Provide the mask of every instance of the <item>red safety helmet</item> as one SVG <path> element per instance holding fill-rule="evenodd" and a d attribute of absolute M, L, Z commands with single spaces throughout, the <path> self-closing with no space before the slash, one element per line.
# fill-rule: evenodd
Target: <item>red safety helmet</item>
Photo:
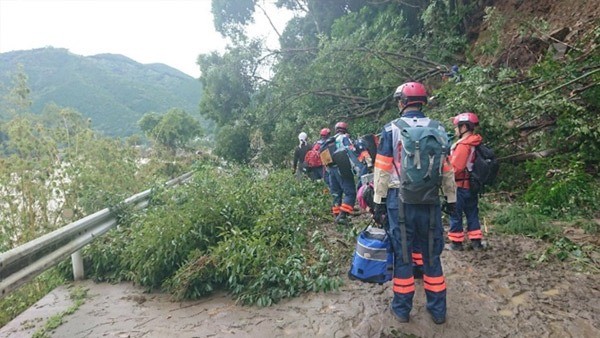
<path fill-rule="evenodd" d="M 339 122 L 335 124 L 335 131 L 337 132 L 341 130 L 342 131 L 346 132 L 348 128 L 348 124 L 345 122 Z"/>
<path fill-rule="evenodd" d="M 327 137 L 329 136 L 331 132 L 329 128 L 323 128 L 322 130 L 321 128 L 320 135 L 322 137 Z"/>
<path fill-rule="evenodd" d="M 474 126 L 478 126 L 479 124 L 479 120 L 477 115 L 471 112 L 466 112 L 456 115 L 453 120 L 453 124 L 457 126 L 458 125 L 464 123 L 468 123 L 473 125 Z"/>
<path fill-rule="evenodd" d="M 403 105 L 407 106 L 411 104 L 420 104 L 424 105 L 427 104 L 427 92 L 424 85 L 420 83 L 416 82 L 408 82 L 398 86 L 394 94 L 394 99 L 401 101 Z"/>

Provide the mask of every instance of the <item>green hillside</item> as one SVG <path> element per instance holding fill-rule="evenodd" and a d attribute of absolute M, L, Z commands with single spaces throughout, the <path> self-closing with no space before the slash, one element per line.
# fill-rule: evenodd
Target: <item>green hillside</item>
<path fill-rule="evenodd" d="M 172 108 L 180 108 L 199 119 L 204 127 L 208 128 L 209 122 L 198 115 L 198 105 L 202 91 L 200 82 L 188 75 L 163 64 L 141 64 L 122 55 L 102 54 L 86 57 L 70 53 L 67 49 L 49 47 L 33 50 L 8 52 L 0 54 L 0 93 L 2 97 L 13 87 L 13 78 L 21 63 L 28 78 L 28 85 L 31 90 L 32 113 L 41 113 L 46 105 L 52 102 L 62 107 L 72 107 L 92 120 L 92 128 L 110 136 L 128 136 L 139 131 L 136 122 L 145 114 L 149 112 L 163 113 Z"/>

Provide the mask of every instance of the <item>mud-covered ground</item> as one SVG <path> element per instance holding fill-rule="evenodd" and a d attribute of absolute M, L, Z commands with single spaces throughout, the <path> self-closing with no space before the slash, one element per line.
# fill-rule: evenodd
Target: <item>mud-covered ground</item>
<path fill-rule="evenodd" d="M 226 294 L 220 293 L 198 301 L 172 302 L 166 294 L 147 294 L 131 284 L 109 285 L 87 281 L 76 284 L 89 289 L 85 302 L 72 314 L 63 316 L 63 323 L 50 333 L 51 337 L 299 337 L 559 337 L 600 337 L 600 279 L 598 275 L 578 273 L 561 263 L 556 263 L 533 266 L 526 256 L 543 248 L 544 243 L 521 237 L 488 236 L 488 250 L 484 252 L 466 251 L 462 252 L 444 251 L 442 258 L 448 287 L 448 321 L 442 325 L 434 325 L 424 307 L 425 298 L 421 280 L 417 282 L 414 308 L 408 325 L 395 322 L 389 310 L 389 303 L 392 296 L 391 282 L 381 286 L 349 281 L 337 292 L 309 294 L 266 308 L 237 306 Z M 59 313 L 72 306 L 68 286 L 58 288 L 13 321 L 0 329 L 0 337 L 28 337 L 46 322 L 48 317 Z"/>

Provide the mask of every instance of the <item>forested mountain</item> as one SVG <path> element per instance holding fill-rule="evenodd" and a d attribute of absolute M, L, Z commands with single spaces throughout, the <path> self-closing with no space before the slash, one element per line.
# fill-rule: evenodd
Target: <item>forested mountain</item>
<path fill-rule="evenodd" d="M 65 49 L 48 47 L 39 49 L 9 52 L 0 54 L 0 93 L 3 98 L 14 86 L 14 78 L 18 72 L 18 65 L 21 64 L 27 77 L 27 84 L 30 90 L 31 108 L 32 113 L 41 113 L 47 104 L 53 103 L 61 107 L 71 107 L 92 120 L 92 128 L 110 136 L 127 136 L 140 131 L 136 123 L 145 114 L 151 112 L 162 114 L 172 108 L 179 108 L 202 120 L 202 125 L 208 124 L 198 114 L 198 105 L 201 95 L 201 85 L 199 81 L 184 73 L 163 64 L 141 64 L 122 55 L 102 54 L 86 57 L 73 54 Z"/>

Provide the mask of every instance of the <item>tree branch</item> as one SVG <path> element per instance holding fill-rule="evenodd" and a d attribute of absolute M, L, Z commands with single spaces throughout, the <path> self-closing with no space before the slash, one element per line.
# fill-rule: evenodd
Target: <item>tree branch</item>
<path fill-rule="evenodd" d="M 522 127 L 518 129 L 521 130 L 525 133 L 521 136 L 525 138 L 526 138 L 530 135 L 540 130 L 550 126 L 556 125 L 556 120 L 554 119 L 549 121 L 545 121 L 538 125 L 523 127 Z"/>
<path fill-rule="evenodd" d="M 262 7 L 258 4 L 255 5 L 262 11 L 264 15 L 267 19 L 270 25 L 273 29 L 279 38 L 281 38 L 281 35 L 275 26 L 267 13 L 263 7 Z"/>
<path fill-rule="evenodd" d="M 600 83 L 595 82 L 590 84 L 573 90 L 570 94 L 570 98 L 574 97 L 575 95 L 579 94 L 584 91 L 598 85 L 600 85 Z"/>
<path fill-rule="evenodd" d="M 365 97 L 353 96 L 324 91 L 314 91 L 312 92 L 314 95 L 321 96 L 327 96 L 341 98 L 353 100 L 358 100 L 363 101 L 368 103 L 369 99 Z"/>
<path fill-rule="evenodd" d="M 566 43 L 565 42 L 555 38 L 548 34 L 543 32 L 539 29 L 527 21 L 523 20 L 520 20 L 521 24 L 523 24 L 534 30 L 539 34 L 541 35 L 543 39 L 548 39 L 558 43 L 561 43 L 576 51 L 581 52 L 581 50 L 580 49 Z"/>
<path fill-rule="evenodd" d="M 557 91 L 565 87 L 593 74 L 600 71 L 600 67 L 596 68 L 596 69 L 585 74 L 570 81 L 543 93 L 537 96 L 530 100 L 531 101 L 536 100 L 556 91 Z"/>
<path fill-rule="evenodd" d="M 553 148 L 554 149 L 549 149 L 541 151 L 536 152 L 524 153 L 515 154 L 503 157 L 498 158 L 498 161 L 505 162 L 513 162 L 511 163 L 522 162 L 530 159 L 539 158 L 543 158 L 551 156 L 559 152 L 561 150 Z"/>
<path fill-rule="evenodd" d="M 382 56 L 376 51 L 369 50 L 363 47 L 362 50 L 372 54 L 385 63 L 393 69 L 400 73 L 403 73 L 407 78 L 411 78 L 411 75 L 406 72 L 405 69 L 399 68 L 397 67 Z"/>
<path fill-rule="evenodd" d="M 401 53 L 383 52 L 383 54 L 388 55 L 395 56 L 401 58 L 406 58 L 421 62 L 427 64 L 437 67 L 442 67 L 443 65 L 418 57 Z"/>

